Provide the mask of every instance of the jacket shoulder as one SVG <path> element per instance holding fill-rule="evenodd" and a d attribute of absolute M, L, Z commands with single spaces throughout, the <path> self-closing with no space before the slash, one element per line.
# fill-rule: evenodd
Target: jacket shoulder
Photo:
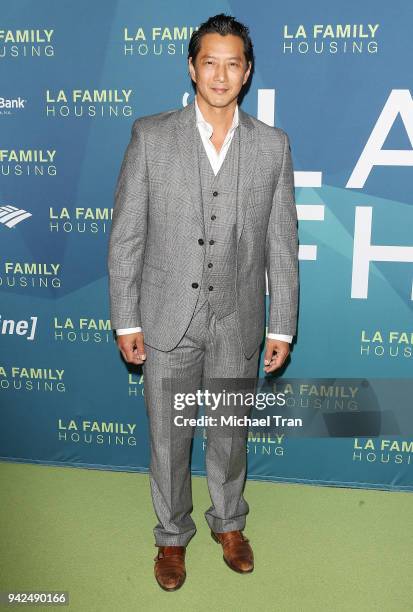
<path fill-rule="evenodd" d="M 165 111 L 136 118 L 133 122 L 131 129 L 132 133 L 136 130 L 149 130 L 152 128 L 158 129 L 171 121 L 175 115 L 181 109 L 173 109 L 171 110 Z"/>
<path fill-rule="evenodd" d="M 284 135 L 287 136 L 288 141 L 288 136 L 287 132 L 283 129 L 279 127 L 271 126 L 251 115 L 246 113 L 256 129 L 258 129 L 260 136 L 269 138 L 279 143 L 284 143 Z"/>
<path fill-rule="evenodd" d="M 253 122 L 255 127 L 259 129 L 263 134 L 267 134 L 270 137 L 276 137 L 279 139 L 283 140 L 284 136 L 286 133 L 284 129 L 275 126 L 271 126 L 256 118 L 252 116 L 250 116 Z"/>

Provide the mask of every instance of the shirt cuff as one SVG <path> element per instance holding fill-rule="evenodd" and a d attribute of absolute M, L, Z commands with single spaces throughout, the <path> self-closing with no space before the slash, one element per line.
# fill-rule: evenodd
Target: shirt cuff
<path fill-rule="evenodd" d="M 289 335 L 279 334 L 272 333 L 268 333 L 267 336 L 267 338 L 281 340 L 290 343 L 292 342 L 293 336 Z"/>
<path fill-rule="evenodd" d="M 140 327 L 133 327 L 131 328 L 126 328 L 116 329 L 116 334 L 119 335 L 123 335 L 142 331 L 142 328 Z"/>

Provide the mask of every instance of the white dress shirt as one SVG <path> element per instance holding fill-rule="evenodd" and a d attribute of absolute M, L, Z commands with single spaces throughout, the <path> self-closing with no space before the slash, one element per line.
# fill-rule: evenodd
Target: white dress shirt
<path fill-rule="evenodd" d="M 213 133 L 213 126 L 205 120 L 198 105 L 196 95 L 195 97 L 196 123 L 206 152 L 215 176 L 217 174 L 225 158 L 227 152 L 230 145 L 236 128 L 239 122 L 239 116 L 238 103 L 236 106 L 231 127 L 229 128 L 219 153 L 210 139 Z M 266 337 L 273 339 L 279 339 L 290 343 L 293 340 L 291 335 L 268 333 Z M 142 331 L 142 327 L 133 327 L 131 328 L 123 328 L 115 330 L 118 335 L 133 333 Z"/>

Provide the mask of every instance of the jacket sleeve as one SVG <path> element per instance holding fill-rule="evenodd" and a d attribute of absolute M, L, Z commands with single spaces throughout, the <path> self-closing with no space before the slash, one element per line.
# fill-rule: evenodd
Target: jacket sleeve
<path fill-rule="evenodd" d="M 141 326 L 141 322 L 139 305 L 141 278 L 147 231 L 147 218 L 149 191 L 145 145 L 141 120 L 136 119 L 132 126 L 130 139 L 124 155 L 117 181 L 114 197 L 114 205 L 111 228 L 109 237 L 107 262 L 109 279 L 110 315 L 112 329 L 137 327 Z"/>
<path fill-rule="evenodd" d="M 295 201 L 294 176 L 289 139 L 287 134 L 282 130 L 284 143 L 283 150 L 282 165 L 277 185 L 274 193 L 266 236 L 265 257 L 268 281 L 269 305 L 268 330 L 273 333 L 295 335 L 297 326 L 298 290 L 298 240 L 297 213 Z"/>

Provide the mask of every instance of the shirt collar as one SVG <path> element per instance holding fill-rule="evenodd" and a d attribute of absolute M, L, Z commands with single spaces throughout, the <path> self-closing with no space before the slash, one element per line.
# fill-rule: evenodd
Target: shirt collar
<path fill-rule="evenodd" d="M 195 94 L 195 99 L 196 121 L 197 125 L 201 126 L 208 134 L 209 138 L 213 132 L 213 128 L 211 124 L 205 120 L 199 107 L 197 102 L 197 98 Z M 228 132 L 228 135 L 235 130 L 238 125 L 239 121 L 239 117 L 238 104 L 237 104 L 234 112 L 232 124 Z"/>

